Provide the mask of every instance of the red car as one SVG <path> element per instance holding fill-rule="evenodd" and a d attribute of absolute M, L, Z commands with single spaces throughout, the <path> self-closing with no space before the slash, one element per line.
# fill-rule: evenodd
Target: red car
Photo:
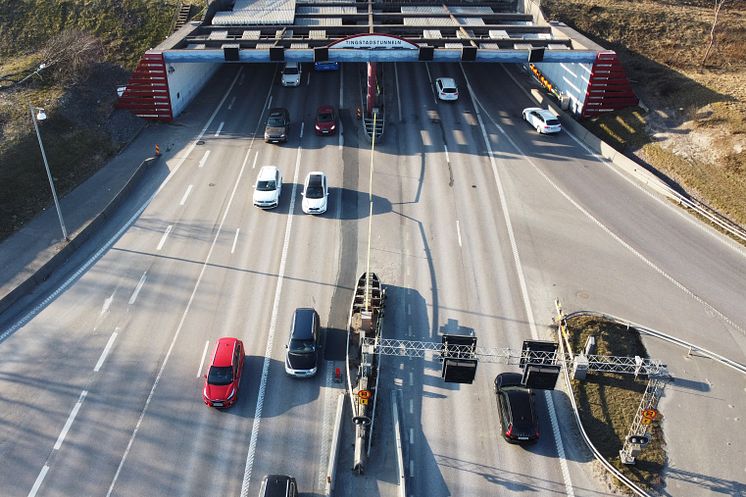
<path fill-rule="evenodd" d="M 243 368 L 245 355 L 242 341 L 236 338 L 224 337 L 219 339 L 212 355 L 208 374 L 204 375 L 205 380 L 203 392 L 203 400 L 206 405 L 219 408 L 226 408 L 232 406 L 237 400 L 239 385 Z"/>
<path fill-rule="evenodd" d="M 333 107 L 329 105 L 322 105 L 317 110 L 315 122 L 315 131 L 317 135 L 332 135 L 336 132 L 337 124 L 337 119 L 335 111 Z"/>

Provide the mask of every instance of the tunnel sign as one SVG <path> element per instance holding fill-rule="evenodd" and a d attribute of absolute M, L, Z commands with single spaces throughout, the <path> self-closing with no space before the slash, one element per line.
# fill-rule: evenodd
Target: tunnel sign
<path fill-rule="evenodd" d="M 364 49 L 420 49 L 417 45 L 411 42 L 397 36 L 381 34 L 361 34 L 359 35 L 353 35 L 328 45 L 328 48 L 335 48 L 339 49 L 343 48 Z"/>

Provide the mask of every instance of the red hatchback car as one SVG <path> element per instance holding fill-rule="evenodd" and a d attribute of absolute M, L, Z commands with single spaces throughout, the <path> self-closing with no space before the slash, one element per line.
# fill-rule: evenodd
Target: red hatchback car
<path fill-rule="evenodd" d="M 317 110 L 314 129 L 317 135 L 332 135 L 336 132 L 337 122 L 336 114 L 334 108 L 330 105 L 322 105 Z"/>
<path fill-rule="evenodd" d="M 205 380 L 203 392 L 203 400 L 206 405 L 219 408 L 226 408 L 232 406 L 237 400 L 239 385 L 244 364 L 245 353 L 242 341 L 236 338 L 224 337 L 219 339 L 212 355 L 208 374 L 204 375 Z"/>

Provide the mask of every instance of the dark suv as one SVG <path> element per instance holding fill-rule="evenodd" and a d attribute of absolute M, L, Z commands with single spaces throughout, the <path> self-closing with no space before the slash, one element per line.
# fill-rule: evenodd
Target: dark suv
<path fill-rule="evenodd" d="M 259 497 L 298 497 L 297 484 L 295 478 L 285 475 L 266 475 L 261 486 Z"/>
<path fill-rule="evenodd" d="M 312 308 L 298 308 L 294 312 L 287 349 L 285 364 L 285 370 L 287 374 L 298 377 L 311 377 L 317 373 L 320 348 L 319 317 L 316 311 Z"/>
<path fill-rule="evenodd" d="M 264 136 L 265 142 L 286 142 L 288 138 L 290 123 L 289 113 L 287 109 L 283 108 L 271 108 L 269 113 L 265 128 Z"/>
<path fill-rule="evenodd" d="M 536 441 L 539 437 L 539 427 L 533 397 L 533 392 L 521 384 L 522 376 L 517 373 L 501 373 L 495 379 L 495 391 L 497 399 L 499 414 L 503 437 L 510 443 L 528 443 Z"/>

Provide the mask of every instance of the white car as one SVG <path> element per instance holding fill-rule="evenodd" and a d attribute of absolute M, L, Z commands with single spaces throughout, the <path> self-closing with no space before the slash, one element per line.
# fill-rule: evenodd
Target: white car
<path fill-rule="evenodd" d="M 289 87 L 298 87 L 301 83 L 302 72 L 300 63 L 296 62 L 288 62 L 283 66 L 281 78 L 281 82 L 282 86 Z"/>
<path fill-rule="evenodd" d="M 438 96 L 439 99 L 443 101 L 454 101 L 458 100 L 458 89 L 455 80 L 452 78 L 445 77 L 443 78 L 437 78 L 435 85 Z"/>
<path fill-rule="evenodd" d="M 258 207 L 267 209 L 277 207 L 279 204 L 282 186 L 282 176 L 279 170 L 276 166 L 269 165 L 261 167 L 255 186 L 253 197 L 253 204 Z"/>
<path fill-rule="evenodd" d="M 547 109 L 537 108 L 527 108 L 522 111 L 523 120 L 524 119 L 541 134 L 558 133 L 561 131 L 561 124 L 558 118 L 551 112 Z"/>
<path fill-rule="evenodd" d="M 307 214 L 322 214 L 326 212 L 327 208 L 328 186 L 327 177 L 324 172 L 314 171 L 308 174 L 305 180 L 303 190 L 301 194 L 303 196 L 302 205 L 303 212 Z"/>

